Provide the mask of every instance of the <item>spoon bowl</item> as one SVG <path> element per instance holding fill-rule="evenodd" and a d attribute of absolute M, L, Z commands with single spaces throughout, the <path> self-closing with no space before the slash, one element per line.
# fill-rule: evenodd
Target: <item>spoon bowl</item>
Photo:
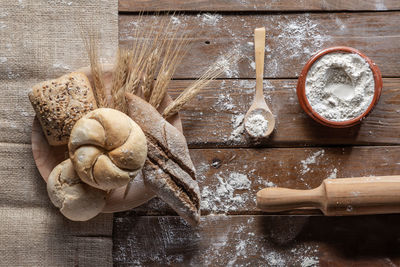
<path fill-rule="evenodd" d="M 265 138 L 269 136 L 273 131 L 275 127 L 275 120 L 273 115 L 268 109 L 260 108 L 256 106 L 254 109 L 249 109 L 245 116 L 244 123 L 244 127 L 247 133 L 252 137 L 258 139 Z"/>

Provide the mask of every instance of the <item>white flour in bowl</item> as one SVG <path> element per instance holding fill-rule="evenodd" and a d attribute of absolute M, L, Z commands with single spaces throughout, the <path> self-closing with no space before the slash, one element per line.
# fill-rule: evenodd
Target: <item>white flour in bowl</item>
<path fill-rule="evenodd" d="M 333 121 L 345 121 L 353 119 L 364 113 L 371 103 L 373 99 L 375 82 L 374 83 L 373 73 L 368 63 L 362 57 L 357 54 L 351 53 L 327 53 L 315 62 L 307 73 L 305 90 L 306 96 L 313 110 L 326 119 Z"/>

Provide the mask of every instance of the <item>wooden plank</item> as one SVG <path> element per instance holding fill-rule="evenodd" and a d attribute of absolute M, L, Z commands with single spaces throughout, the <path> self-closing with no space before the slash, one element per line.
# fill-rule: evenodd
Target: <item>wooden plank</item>
<path fill-rule="evenodd" d="M 278 147 L 312 145 L 390 145 L 399 144 L 400 140 L 400 79 L 388 78 L 384 80 L 384 88 L 379 104 L 367 119 L 359 126 L 346 129 L 333 129 L 317 124 L 303 112 L 299 105 L 295 91 L 297 80 L 266 80 L 264 88 L 266 99 L 276 117 L 277 122 L 275 132 L 268 141 L 264 142 L 261 146 Z M 190 147 L 194 148 L 219 147 L 245 147 L 256 146 L 244 135 L 240 134 L 240 127 L 234 127 L 235 121 L 241 118 L 251 104 L 255 85 L 255 80 L 219 80 L 213 82 L 210 86 L 201 91 L 198 97 L 189 102 L 181 113 L 186 138 Z M 0 142 L 30 143 L 31 124 L 33 120 L 34 112 L 29 102 L 26 91 L 16 90 L 12 86 L 4 88 L 7 98 L 0 98 L 0 104 L 3 108 L 0 112 Z M 174 98 L 193 81 L 175 80 L 170 83 L 170 93 Z"/>
<path fill-rule="evenodd" d="M 396 10 L 400 9 L 400 3 L 395 0 L 384 0 L 380 1 L 370 0 L 361 1 L 357 0 L 346 1 L 328 0 L 323 1 L 315 0 L 302 0 L 304 1 L 288 0 L 269 1 L 261 0 L 249 0 L 245 1 L 239 0 L 197 0 L 193 1 L 177 0 L 173 1 L 165 0 L 119 0 L 119 12 L 161 11 L 245 11 L 269 11 L 326 11 L 349 10 L 355 11 L 366 10 L 376 11 L 389 10 Z"/>
<path fill-rule="evenodd" d="M 386 147 L 341 147 L 307 148 L 233 149 L 191 149 L 191 156 L 197 171 L 197 177 L 202 194 L 202 214 L 261 214 L 256 207 L 255 195 L 258 190 L 267 187 L 275 186 L 299 189 L 307 189 L 319 186 L 323 179 L 330 178 L 353 177 L 400 174 L 400 146 L 390 146 Z M 152 215 L 174 214 L 168 206 L 158 199 L 152 201 L 125 214 Z M 303 214 L 316 214 L 313 212 L 304 210 Z"/>
<path fill-rule="evenodd" d="M 366 12 L 364 13 L 312 13 L 237 15 L 223 14 L 193 14 L 176 16 L 172 22 L 178 26 L 185 27 L 187 32 L 193 36 L 191 40 L 192 46 L 190 51 L 177 70 L 175 78 L 195 78 L 200 76 L 209 66 L 229 50 L 234 50 L 243 55 L 244 59 L 241 63 L 233 67 L 222 76 L 226 78 L 255 78 L 254 61 L 253 29 L 257 27 L 266 26 L 267 32 L 265 71 L 265 77 L 276 78 L 294 78 L 298 76 L 307 60 L 320 49 L 338 45 L 350 46 L 358 49 L 370 57 L 381 69 L 384 76 L 389 77 L 400 77 L 400 56 L 398 52 L 400 48 L 400 17 L 398 12 Z M 119 15 L 119 39 L 121 45 L 127 45 L 132 42 L 133 34 L 136 27 L 149 27 L 154 23 L 154 16 L 144 16 L 142 22 L 138 21 L 138 15 L 124 15 Z"/>
<path fill-rule="evenodd" d="M 384 79 L 384 89 L 379 103 L 367 119 L 357 126 L 345 129 L 333 129 L 316 123 L 303 111 L 298 103 L 296 92 L 296 86 L 297 80 L 268 80 L 264 82 L 264 91 L 267 102 L 276 118 L 276 129 L 272 136 L 260 145 L 271 147 L 322 145 L 341 145 L 345 144 L 368 145 L 399 144 L 400 140 L 400 79 Z M 199 148 L 212 147 L 250 147 L 255 145 L 243 131 L 243 124 L 240 124 L 253 99 L 255 84 L 255 80 L 219 80 L 214 82 L 200 93 L 197 98 L 189 102 L 181 113 L 184 127 L 184 133 L 190 146 Z M 190 84 L 190 81 L 175 81 L 171 84 L 170 91 L 174 98 L 186 87 Z"/>
<path fill-rule="evenodd" d="M 196 228 L 192 228 L 186 224 L 179 217 L 115 216 L 114 223 L 113 256 L 115 266 L 163 266 L 167 265 L 180 266 L 331 266 L 399 266 L 400 235 L 398 228 L 400 221 L 400 215 L 346 217 L 292 216 L 221 216 L 207 216 L 202 218 L 200 226 Z"/>

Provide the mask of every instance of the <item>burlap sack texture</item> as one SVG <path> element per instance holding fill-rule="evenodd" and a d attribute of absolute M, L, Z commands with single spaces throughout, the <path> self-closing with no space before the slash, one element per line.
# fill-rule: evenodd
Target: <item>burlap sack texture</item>
<path fill-rule="evenodd" d="M 35 166 L 32 155 L 30 141 L 31 128 L 34 112 L 29 102 L 27 94 L 33 84 L 40 81 L 54 78 L 78 68 L 89 65 L 80 35 L 78 24 L 101 29 L 101 57 L 106 61 L 110 61 L 116 50 L 118 43 L 118 0 L 0 0 L 0 266 L 112 266 L 112 215 L 101 215 L 88 222 L 80 223 L 67 221 L 51 203 L 47 195 L 46 187 Z"/>

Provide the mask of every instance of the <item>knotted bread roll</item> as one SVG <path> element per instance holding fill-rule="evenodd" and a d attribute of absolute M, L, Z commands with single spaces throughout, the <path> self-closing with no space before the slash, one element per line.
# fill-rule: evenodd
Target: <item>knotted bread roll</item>
<path fill-rule="evenodd" d="M 128 184 L 130 180 L 134 178 L 138 172 L 143 166 L 147 156 L 147 144 L 145 135 L 141 129 L 130 117 L 119 111 L 107 108 L 100 108 L 89 113 L 76 122 L 71 132 L 69 143 L 69 153 L 75 169 L 82 181 L 94 187 L 105 190 L 114 189 Z"/>
<path fill-rule="evenodd" d="M 107 194 L 105 191 L 94 188 L 82 182 L 76 173 L 70 159 L 67 159 L 55 167 L 50 174 L 48 179 L 47 186 L 48 194 L 53 204 L 60 209 L 61 213 L 70 220 L 77 221 L 85 221 L 94 217 L 100 213 L 104 207 L 106 203 L 105 199 Z"/>

